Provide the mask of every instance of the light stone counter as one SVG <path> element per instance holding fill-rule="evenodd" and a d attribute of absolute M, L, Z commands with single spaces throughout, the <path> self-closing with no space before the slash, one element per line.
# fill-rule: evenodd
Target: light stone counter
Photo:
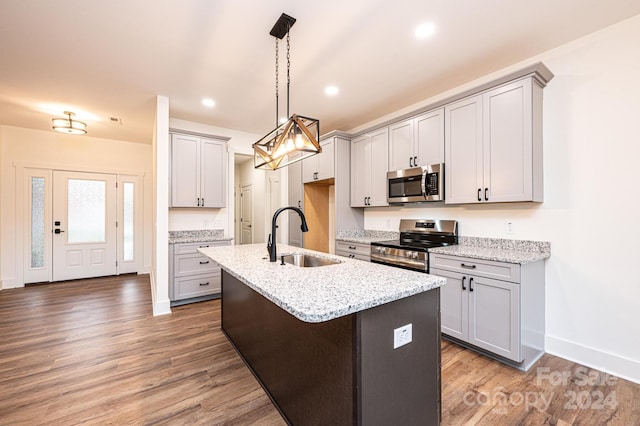
<path fill-rule="evenodd" d="M 255 244 L 202 248 L 198 250 L 220 264 L 223 269 L 278 306 L 304 322 L 322 322 L 350 314 L 440 287 L 446 283 L 446 279 L 431 275 L 327 254 L 285 245 L 278 245 L 278 262 L 269 262 L 265 244 Z M 340 264 L 317 267 L 298 267 L 288 264 L 280 265 L 279 255 L 290 253 L 310 253 L 340 261 Z"/>
<path fill-rule="evenodd" d="M 224 230 L 220 229 L 209 229 L 205 230 L 198 230 L 176 231 L 169 231 L 169 244 L 188 243 L 215 241 L 232 241 L 233 238 L 224 236 Z"/>
<path fill-rule="evenodd" d="M 545 259 L 550 257 L 550 242 L 518 240 L 498 239 L 493 238 L 459 237 L 459 244 L 451 246 L 434 248 L 428 249 L 429 253 L 441 254 L 472 258 L 484 260 L 497 261 L 522 265 Z"/>
<path fill-rule="evenodd" d="M 339 230 L 336 234 L 336 241 L 351 242 L 365 244 L 369 244 L 372 242 L 399 239 L 399 232 L 370 230 Z"/>

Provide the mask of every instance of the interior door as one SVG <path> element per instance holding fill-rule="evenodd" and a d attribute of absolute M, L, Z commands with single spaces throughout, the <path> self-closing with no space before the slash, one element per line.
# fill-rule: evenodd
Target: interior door
<path fill-rule="evenodd" d="M 245 185 L 241 187 L 241 201 L 240 199 L 241 207 L 241 244 L 252 244 L 252 185 Z"/>
<path fill-rule="evenodd" d="M 116 175 L 60 171 L 53 171 L 53 281 L 112 275 L 117 274 L 116 259 Z"/>

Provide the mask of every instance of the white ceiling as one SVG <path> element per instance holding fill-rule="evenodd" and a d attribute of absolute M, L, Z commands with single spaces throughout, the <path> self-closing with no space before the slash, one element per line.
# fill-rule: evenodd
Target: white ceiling
<path fill-rule="evenodd" d="M 170 98 L 170 115 L 175 118 L 263 134 L 275 127 L 274 38 L 268 33 L 282 11 L 298 19 L 291 31 L 291 112 L 320 119 L 322 134 L 335 129 L 346 130 L 640 13 L 640 0 L 325 0 L 321 1 L 259 0 L 0 0 L 0 124 L 51 131 L 51 117 L 69 109 L 87 122 L 90 136 L 150 143 L 152 133 L 156 94 Z M 431 39 L 417 40 L 413 33 L 418 23 L 433 22 L 437 30 Z M 330 98 L 322 93 L 327 84 L 338 85 L 340 94 Z M 212 110 L 201 105 L 202 97 L 214 98 L 216 105 Z M 286 110 L 285 92 L 281 91 L 280 114 Z M 123 125 L 109 124 L 109 117 L 122 118 Z M 281 71 L 285 62 L 284 46 L 281 42 Z M 284 72 L 280 80 L 284 89 Z"/>

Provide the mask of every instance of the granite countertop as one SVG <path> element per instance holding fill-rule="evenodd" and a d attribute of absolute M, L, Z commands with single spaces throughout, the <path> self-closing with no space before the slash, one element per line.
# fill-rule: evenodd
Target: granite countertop
<path fill-rule="evenodd" d="M 399 239 L 399 232 L 368 230 L 339 230 L 336 234 L 336 241 L 350 242 L 366 244 L 370 244 L 372 242 Z"/>
<path fill-rule="evenodd" d="M 550 257 L 550 242 L 516 240 L 469 237 L 459 237 L 459 244 L 451 246 L 432 248 L 428 250 L 430 253 L 450 255 L 484 260 L 497 261 L 522 265 L 545 259 Z"/>
<path fill-rule="evenodd" d="M 431 275 L 313 251 L 285 245 L 278 245 L 278 255 L 292 253 L 310 253 L 323 257 L 338 260 L 339 264 L 317 267 L 304 268 L 278 262 L 269 262 L 265 244 L 255 244 L 202 248 L 198 250 L 215 261 L 225 270 L 278 306 L 303 321 L 312 323 L 326 321 L 357 312 L 442 286 L 447 279 Z"/>
<path fill-rule="evenodd" d="M 230 241 L 234 239 L 224 235 L 224 230 L 220 229 L 210 229 L 206 230 L 199 230 L 177 231 L 169 231 L 169 244 L 202 242 L 213 241 Z"/>

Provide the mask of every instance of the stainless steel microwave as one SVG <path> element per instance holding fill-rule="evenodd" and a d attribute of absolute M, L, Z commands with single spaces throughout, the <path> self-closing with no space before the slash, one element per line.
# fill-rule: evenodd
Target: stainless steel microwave
<path fill-rule="evenodd" d="M 425 166 L 395 171 L 387 172 L 387 200 L 389 204 L 400 204 L 420 202 L 444 201 L 444 163 Z"/>

